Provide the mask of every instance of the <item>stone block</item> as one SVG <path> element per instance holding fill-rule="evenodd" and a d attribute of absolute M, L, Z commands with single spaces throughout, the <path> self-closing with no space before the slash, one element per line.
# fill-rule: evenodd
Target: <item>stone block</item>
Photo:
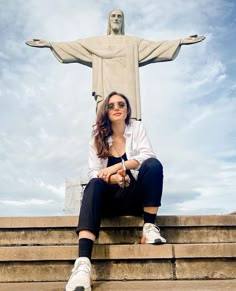
<path fill-rule="evenodd" d="M 170 260 L 156 260 L 143 260 L 142 261 L 136 260 L 128 260 L 130 261 L 123 260 L 119 260 L 108 262 L 110 261 L 95 261 L 93 265 L 93 273 L 96 280 L 107 280 L 108 277 L 110 281 L 111 280 L 156 280 L 154 279 L 163 280 L 173 280 L 173 274 L 172 265 Z"/>
<path fill-rule="evenodd" d="M 177 280 L 200 280 L 205 279 L 203 280 L 212 279 L 236 279 L 236 262 L 235 258 L 217 258 L 213 259 L 207 258 L 209 259 L 177 259 L 176 262 L 176 272 L 175 270 Z"/>

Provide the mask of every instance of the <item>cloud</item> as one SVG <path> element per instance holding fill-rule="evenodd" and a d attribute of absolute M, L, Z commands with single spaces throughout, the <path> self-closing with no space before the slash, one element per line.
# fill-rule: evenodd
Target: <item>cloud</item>
<path fill-rule="evenodd" d="M 33 199 L 31 200 L 21 201 L 5 200 L 0 201 L 0 204 L 7 206 L 12 206 L 16 207 L 23 206 L 40 206 L 50 204 L 54 203 L 53 202 L 53 200 L 39 200 Z"/>
<path fill-rule="evenodd" d="M 44 189 L 48 190 L 54 194 L 58 195 L 60 197 L 64 197 L 65 188 L 64 185 L 58 187 L 53 185 L 47 184 L 45 184 L 42 180 L 40 183 L 40 187 Z"/>

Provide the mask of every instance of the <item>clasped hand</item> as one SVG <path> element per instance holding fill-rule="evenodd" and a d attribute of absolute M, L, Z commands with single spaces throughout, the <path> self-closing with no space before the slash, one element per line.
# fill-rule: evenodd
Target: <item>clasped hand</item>
<path fill-rule="evenodd" d="M 128 187 L 130 184 L 130 178 L 126 173 L 126 171 L 122 169 L 123 170 L 119 170 L 114 176 L 114 178 L 118 185 L 122 188 Z"/>
<path fill-rule="evenodd" d="M 128 187 L 130 183 L 130 177 L 127 175 L 125 170 L 123 169 L 117 169 L 117 166 L 115 165 L 108 167 L 101 170 L 100 171 L 97 176 L 103 180 L 108 183 L 111 181 L 111 175 L 112 177 L 112 184 L 118 184 L 120 187 L 125 188 L 123 187 Z"/>

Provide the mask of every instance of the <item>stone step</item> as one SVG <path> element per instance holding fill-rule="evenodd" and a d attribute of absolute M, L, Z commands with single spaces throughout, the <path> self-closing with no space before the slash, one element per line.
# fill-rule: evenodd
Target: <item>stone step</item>
<path fill-rule="evenodd" d="M 152 245 L 148 244 L 124 245 L 95 245 L 93 252 L 92 258 L 96 260 L 141 259 L 162 259 L 197 258 L 232 258 L 232 257 L 236 258 L 236 243 L 224 243 L 220 244 L 178 244 Z M 16 261 L 30 261 L 73 260 L 77 257 L 78 251 L 77 246 L 26 246 L 22 247 L 0 247 L 0 262 L 9 261 L 7 262 Z"/>
<path fill-rule="evenodd" d="M 236 280 L 185 280 L 161 281 L 153 280 L 151 281 L 109 281 L 111 282 L 103 281 L 95 281 L 93 287 L 92 291 L 125 291 L 123 290 L 132 291 L 132 290 L 139 291 L 145 291 L 149 290 L 156 291 L 181 291 L 185 290 L 190 291 L 223 291 L 221 290 L 236 291 Z M 65 282 L 41 282 L 37 283 L 0 283 L 0 291 L 18 290 L 19 291 L 62 291 L 67 283 Z"/>
<path fill-rule="evenodd" d="M 28 229 L 8 230 L 0 231 L 0 246 L 35 245 L 77 245 L 78 238 L 74 229 L 52 229 L 49 228 L 45 229 Z M 236 241 L 236 227 L 203 227 L 167 228 L 163 227 L 161 230 L 161 235 L 166 238 L 167 242 L 175 244 L 177 243 L 181 244 L 186 243 L 230 243 Z M 96 240 L 95 244 L 135 244 L 140 243 L 142 235 L 142 228 L 110 229 L 100 231 L 100 235 L 98 240 Z"/>
<path fill-rule="evenodd" d="M 167 238 L 168 244 L 159 246 L 147 245 L 141 245 L 140 241 L 143 221 L 141 217 L 118 217 L 111 219 L 103 219 L 100 238 L 96 242 L 93 253 L 93 279 L 98 280 L 143 280 L 143 282 L 150 280 L 183 280 L 222 279 L 236 279 L 236 215 L 206 215 L 204 216 L 159 216 L 157 222 L 161 229 L 163 235 Z M 58 217 L 0 217 L 0 282 L 9 284 L 15 282 L 29 282 L 41 284 L 48 282 L 54 282 L 67 281 L 78 252 L 75 228 L 78 218 L 74 216 L 63 216 Z M 137 290 L 144 288 L 141 281 L 139 285 L 135 285 Z M 124 289 L 130 290 L 131 286 L 122 285 Z M 113 285 L 106 284 L 106 289 Z"/>
<path fill-rule="evenodd" d="M 73 216 L 66 216 L 62 217 L 18 217 L 20 218 L 4 217 L 0 218 L 0 246 L 21 245 L 72 245 L 77 244 L 77 237 L 75 233 L 75 228 L 78 218 Z M 207 215 L 205 216 L 158 216 L 158 225 L 160 225 L 162 235 L 166 238 L 169 243 L 211 243 L 236 242 L 236 215 Z M 103 220 L 99 239 L 96 243 L 101 244 L 116 243 L 114 244 L 125 243 L 139 243 L 142 235 L 142 226 L 143 222 L 141 217 L 115 217 L 117 218 Z"/>
<path fill-rule="evenodd" d="M 20 228 L 47 228 L 60 227 L 58 228 L 75 227 L 78 221 L 78 216 L 49 216 L 45 217 L 42 216 L 38 217 L 0 217 L 0 226 L 2 229 L 7 228 L 15 229 Z M 236 215 L 196 215 L 192 216 L 157 216 L 157 222 L 160 227 L 166 226 L 167 227 L 175 227 L 198 226 L 236 226 Z M 101 225 L 106 228 L 121 227 L 141 227 L 143 223 L 142 217 L 128 216 L 120 216 L 122 217 L 107 218 L 103 219 Z"/>
<path fill-rule="evenodd" d="M 151 245 L 145 244 L 147 245 L 136 244 L 138 245 L 95 245 L 93 253 L 93 259 L 98 260 L 106 260 L 129 259 L 143 259 L 172 258 L 172 247 L 170 244 L 160 245 L 159 246 Z M 77 257 L 78 251 L 77 246 L 26 246 L 22 247 L 0 247 L 0 261 L 14 261 L 50 261 L 54 260 L 58 261 L 65 260 L 73 260 Z M 226 256 L 230 255 L 231 249 L 230 251 L 229 246 L 236 246 L 233 244 L 228 244 L 225 248 Z"/>
<path fill-rule="evenodd" d="M 220 244 L 193 244 L 174 245 L 168 244 L 159 246 L 149 245 L 96 245 L 94 249 L 93 258 L 93 278 L 96 280 L 146 280 L 201 279 L 231 279 L 236 278 L 236 243 L 224 243 Z M 69 277 L 74 261 L 77 256 L 77 246 L 33 246 L 31 247 L 0 247 L 0 282 L 49 281 L 66 281 Z"/>

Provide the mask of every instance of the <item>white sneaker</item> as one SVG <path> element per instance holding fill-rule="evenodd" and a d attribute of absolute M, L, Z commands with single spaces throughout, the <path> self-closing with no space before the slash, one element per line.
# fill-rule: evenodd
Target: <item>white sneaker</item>
<path fill-rule="evenodd" d="M 145 223 L 143 227 L 143 235 L 141 241 L 142 244 L 146 243 L 147 244 L 165 244 L 167 240 L 160 235 L 160 231 L 159 226 L 158 228 L 155 224 L 149 223 Z"/>
<path fill-rule="evenodd" d="M 72 273 L 65 288 L 65 291 L 91 291 L 91 265 L 90 260 L 86 257 L 80 257 L 76 259 L 73 269 L 72 268 Z"/>

